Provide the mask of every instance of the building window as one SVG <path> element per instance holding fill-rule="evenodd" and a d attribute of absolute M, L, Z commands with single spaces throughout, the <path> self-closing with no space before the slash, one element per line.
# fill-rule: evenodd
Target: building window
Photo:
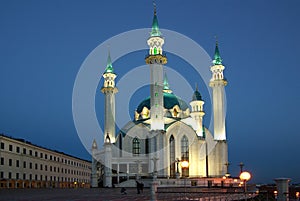
<path fill-rule="evenodd" d="M 26 168 L 26 161 L 24 161 L 23 164 L 23 168 Z"/>
<path fill-rule="evenodd" d="M 9 166 L 12 166 L 12 159 L 9 159 Z"/>
<path fill-rule="evenodd" d="M 35 157 L 38 157 L 38 153 L 39 152 L 35 151 Z"/>
<path fill-rule="evenodd" d="M 16 160 L 16 167 L 19 167 L 19 160 Z"/>
<path fill-rule="evenodd" d="M 5 147 L 5 145 L 2 141 L 1 143 L 1 149 L 4 149 Z"/>
<path fill-rule="evenodd" d="M 45 171 L 47 171 L 47 165 L 45 165 Z"/>
<path fill-rule="evenodd" d="M 50 155 L 50 160 L 52 160 L 52 155 Z"/>
<path fill-rule="evenodd" d="M 133 150 L 133 154 L 140 154 L 140 143 L 139 139 L 135 137 L 133 140 L 132 144 Z"/>
<path fill-rule="evenodd" d="M 1 157 L 1 163 L 0 164 L 3 165 L 4 165 L 4 157 Z"/>
<path fill-rule="evenodd" d="M 9 145 L 9 151 L 13 151 L 13 146 L 11 145 Z"/>
<path fill-rule="evenodd" d="M 40 153 L 40 158 L 43 158 L 43 153 Z"/>
<path fill-rule="evenodd" d="M 188 138 L 184 135 L 181 140 L 181 161 L 189 161 L 189 147 Z M 189 168 L 187 167 L 188 168 L 183 168 L 182 170 L 182 174 L 185 178 L 186 177 L 189 175 Z"/>
<path fill-rule="evenodd" d="M 19 173 L 16 173 L 16 179 L 19 179 Z"/>
<path fill-rule="evenodd" d="M 43 170 L 43 166 L 44 165 L 40 164 L 40 170 Z"/>
<path fill-rule="evenodd" d="M 171 135 L 169 140 L 170 156 L 170 174 L 171 178 L 174 178 L 175 176 L 175 164 L 176 166 L 175 162 L 176 164 L 175 157 L 175 140 L 173 135 Z"/>
<path fill-rule="evenodd" d="M 4 178 L 4 172 L 2 170 L 0 173 L 0 178 Z"/>
<path fill-rule="evenodd" d="M 19 153 L 20 153 L 20 147 L 16 147 L 16 152 Z"/>
<path fill-rule="evenodd" d="M 23 148 L 23 154 L 26 154 L 26 148 Z"/>
<path fill-rule="evenodd" d="M 37 171 L 38 167 L 38 164 L 36 162 L 35 164 L 35 168 Z"/>
<path fill-rule="evenodd" d="M 12 173 L 10 171 L 9 174 L 8 178 L 11 179 L 12 177 Z"/>
<path fill-rule="evenodd" d="M 26 174 L 24 172 L 23 176 L 23 180 L 26 180 Z"/>
<path fill-rule="evenodd" d="M 32 169 L 32 163 L 30 161 L 29 166 L 29 168 Z"/>
<path fill-rule="evenodd" d="M 46 153 L 45 155 L 45 159 L 47 159 L 48 158 Z"/>
<path fill-rule="evenodd" d="M 29 155 L 32 156 L 32 150 L 29 150 Z"/>

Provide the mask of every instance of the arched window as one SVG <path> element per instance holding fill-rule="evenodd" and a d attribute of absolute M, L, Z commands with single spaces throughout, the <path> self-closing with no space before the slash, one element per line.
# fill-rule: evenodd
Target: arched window
<path fill-rule="evenodd" d="M 184 135 L 181 140 L 181 161 L 185 161 L 189 162 L 189 147 L 188 138 Z M 186 168 L 182 168 L 182 176 L 184 177 L 188 177 L 189 175 L 189 167 L 184 167 Z"/>
<path fill-rule="evenodd" d="M 133 154 L 140 154 L 140 142 L 138 138 L 136 136 L 133 140 L 132 144 L 133 150 Z"/>
<path fill-rule="evenodd" d="M 170 156 L 170 177 L 173 178 L 175 177 L 175 162 L 176 164 L 175 157 L 175 140 L 173 135 L 171 135 L 169 139 Z"/>

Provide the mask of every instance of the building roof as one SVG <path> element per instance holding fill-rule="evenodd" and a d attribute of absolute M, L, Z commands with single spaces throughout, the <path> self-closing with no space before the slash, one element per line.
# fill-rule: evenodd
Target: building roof
<path fill-rule="evenodd" d="M 2 134 L 0 134 L 0 137 L 2 137 L 17 141 L 21 143 L 37 147 L 42 149 L 46 149 L 45 150 L 54 152 L 58 154 L 62 154 L 62 155 L 74 158 L 80 160 L 91 163 L 91 161 L 84 159 L 74 156 L 70 155 L 60 151 L 54 150 L 47 148 L 44 147 L 39 145 L 36 145 L 32 143 L 31 142 L 24 139 L 16 138 Z"/>
<path fill-rule="evenodd" d="M 176 105 L 178 105 L 181 110 L 186 110 L 188 107 L 187 103 L 180 98 L 176 96 L 172 93 L 163 93 L 163 95 L 164 101 L 163 99 L 164 104 L 164 108 L 167 109 L 171 109 Z M 136 111 L 139 113 L 142 112 L 143 108 L 145 107 L 149 109 L 149 110 L 151 109 L 150 100 L 150 96 L 149 96 L 139 104 Z"/>
<path fill-rule="evenodd" d="M 202 100 L 201 94 L 200 93 L 196 87 L 195 93 L 194 91 L 192 98 L 192 101 L 195 101 Z"/>

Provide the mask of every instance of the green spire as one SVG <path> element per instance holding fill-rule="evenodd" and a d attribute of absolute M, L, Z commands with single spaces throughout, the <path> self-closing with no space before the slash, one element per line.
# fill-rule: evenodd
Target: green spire
<path fill-rule="evenodd" d="M 216 44 L 214 57 L 213 64 L 216 65 L 222 65 L 222 61 L 219 51 L 218 45 L 218 41 L 216 39 Z"/>
<path fill-rule="evenodd" d="M 154 15 L 152 25 L 152 29 L 151 34 L 152 38 L 154 36 L 161 36 L 161 32 L 159 30 L 158 21 L 156 13 L 156 6 L 155 2 L 153 2 L 154 8 Z"/>
<path fill-rule="evenodd" d="M 164 83 L 164 88 L 162 89 L 166 90 L 169 90 L 170 89 L 169 86 L 167 75 L 165 72 L 164 76 L 164 80 L 163 85 Z"/>
<path fill-rule="evenodd" d="M 114 70 L 112 64 L 110 55 L 110 51 L 108 52 L 107 65 L 105 71 L 105 73 L 114 73 Z"/>
<path fill-rule="evenodd" d="M 172 92 L 172 91 L 169 86 L 167 75 L 168 74 L 164 73 L 164 79 L 163 83 L 164 87 L 163 85 L 163 91 L 164 93 L 168 93 L 171 94 Z"/>
<path fill-rule="evenodd" d="M 197 101 L 202 100 L 202 98 L 200 92 L 198 90 L 198 86 L 196 83 L 196 88 L 194 92 L 192 97 L 192 101 Z"/>

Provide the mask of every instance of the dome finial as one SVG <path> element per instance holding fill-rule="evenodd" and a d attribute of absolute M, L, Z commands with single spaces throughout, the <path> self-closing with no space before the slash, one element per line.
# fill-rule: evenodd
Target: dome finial
<path fill-rule="evenodd" d="M 156 4 L 155 0 L 153 0 L 154 13 L 155 16 L 156 14 Z"/>

